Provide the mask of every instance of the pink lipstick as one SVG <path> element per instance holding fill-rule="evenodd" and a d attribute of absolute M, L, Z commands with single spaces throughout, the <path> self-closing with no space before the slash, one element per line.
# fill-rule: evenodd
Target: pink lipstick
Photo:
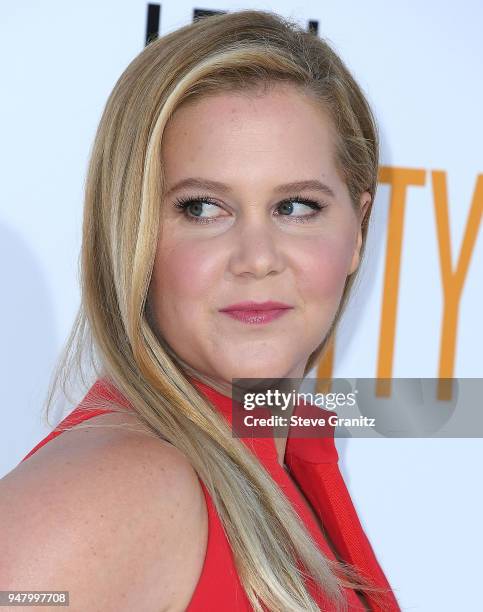
<path fill-rule="evenodd" d="M 230 305 L 219 310 L 235 319 L 248 324 L 262 324 L 270 322 L 282 316 L 294 307 L 281 302 L 268 301 L 259 303 L 250 301 Z"/>

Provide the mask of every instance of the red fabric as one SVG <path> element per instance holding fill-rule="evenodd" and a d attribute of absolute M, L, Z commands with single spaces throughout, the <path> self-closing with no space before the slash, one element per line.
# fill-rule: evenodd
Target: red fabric
<path fill-rule="evenodd" d="M 361 525 L 338 467 L 338 456 L 332 432 L 328 437 L 316 438 L 299 438 L 288 435 L 285 455 L 285 464 L 323 525 L 341 558 L 354 565 L 367 577 L 379 586 L 385 587 L 388 591 L 382 600 L 370 595 L 366 595 L 370 610 L 376 612 L 400 612 L 400 609 Z M 252 612 L 252 608 L 242 587 L 236 568 L 232 551 L 210 494 L 200 479 L 207 506 L 208 518 L 208 541 L 204 564 L 187 612 L 202 612 L 211 611 Z M 286 472 L 278 462 L 277 450 L 273 438 L 253 438 L 241 438 L 249 449 L 255 454 L 290 501 L 323 553 L 330 559 L 335 558 L 319 526 L 315 521 L 303 497 Z M 93 385 L 84 399 L 53 431 L 36 445 L 22 460 L 27 459 L 42 446 L 61 433 L 66 426 L 72 426 L 92 417 L 109 412 L 108 408 L 85 409 L 85 403 L 93 398 L 114 398 L 126 407 L 130 404 L 103 378 Z M 232 399 L 191 377 L 192 382 L 231 423 L 232 419 Z M 368 610 L 352 590 L 345 589 L 349 612 Z M 322 611 L 332 612 L 334 608 L 314 587 L 310 580 L 308 587 Z M 296 413 L 301 415 L 305 407 L 298 407 Z"/>

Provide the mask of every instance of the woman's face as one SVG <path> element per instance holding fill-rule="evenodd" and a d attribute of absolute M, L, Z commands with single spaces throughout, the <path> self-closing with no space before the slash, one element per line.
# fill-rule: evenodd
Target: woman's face
<path fill-rule="evenodd" d="M 292 86 L 278 85 L 263 95 L 225 93 L 195 101 L 177 110 L 166 127 L 162 147 L 167 193 L 162 203 L 161 227 L 149 297 L 150 308 L 159 332 L 178 356 L 195 371 L 217 383 L 231 384 L 231 378 L 263 378 L 302 377 L 307 360 L 324 338 L 335 316 L 347 277 L 358 267 L 361 240 L 360 218 L 352 206 L 347 188 L 336 171 L 330 122 L 318 106 Z M 290 306 L 283 315 L 263 323 L 255 316 L 247 322 L 220 311 L 224 308 L 245 301 L 278 301 Z M 303 181 L 318 181 L 333 190 L 333 196 L 315 185 L 285 186 Z M 185 210 L 176 207 L 177 199 L 196 198 Z M 371 198 L 366 191 L 361 198 L 361 211 Z M 195 179 L 219 184 L 195 185 Z"/>

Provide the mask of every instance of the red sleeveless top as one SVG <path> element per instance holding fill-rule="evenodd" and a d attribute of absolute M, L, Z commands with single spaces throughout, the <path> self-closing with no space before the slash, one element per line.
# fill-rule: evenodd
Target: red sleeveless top
<path fill-rule="evenodd" d="M 369 609 L 352 589 L 344 589 L 349 612 L 369 610 L 375 612 L 401 612 L 396 599 L 363 530 L 338 467 L 338 456 L 333 437 L 309 438 L 291 437 L 289 431 L 285 453 L 285 464 L 327 532 L 340 557 L 345 561 L 352 564 L 375 584 L 388 589 L 385 594 L 376 596 L 365 594 Z M 200 480 L 206 501 L 208 517 L 208 539 L 203 569 L 186 612 L 227 612 L 253 612 L 252 608 L 239 579 L 230 545 L 211 497 L 203 482 Z M 290 501 L 323 553 L 330 559 L 336 558 L 308 507 L 306 501 L 278 461 L 277 450 L 273 438 L 252 438 L 240 438 L 257 457 Z M 92 386 L 82 402 L 24 457 L 23 461 L 27 459 L 42 446 L 62 432 L 61 428 L 70 427 L 90 418 L 111 411 L 107 409 L 87 409 L 82 405 L 94 397 L 99 398 L 115 399 L 124 406 L 129 406 L 124 397 L 105 379 L 100 379 Z M 191 381 L 232 424 L 232 399 L 191 376 Z M 329 612 L 334 610 L 333 605 L 313 588 L 313 584 L 308 584 L 312 595 L 322 610 Z M 299 406 L 293 414 L 299 414 Z"/>

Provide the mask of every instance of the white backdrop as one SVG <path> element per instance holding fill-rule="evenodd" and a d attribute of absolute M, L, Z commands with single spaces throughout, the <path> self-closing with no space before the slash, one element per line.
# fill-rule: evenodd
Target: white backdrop
<path fill-rule="evenodd" d="M 0 362 L 1 392 L 0 477 L 12 469 L 48 431 L 41 426 L 40 409 L 53 366 L 73 321 L 79 299 L 77 260 L 80 246 L 83 184 L 91 144 L 104 105 L 117 78 L 145 44 L 147 3 L 137 0 L 31 1 L 2 3 L 0 31 L 2 88 L 0 107 L 2 122 L 0 236 L 2 295 L 0 303 Z M 452 266 L 456 269 L 478 176 L 482 174 L 483 40 L 481 33 L 483 5 L 476 0 L 460 3 L 437 1 L 393 3 L 350 0 L 238 4 L 213 0 L 200 6 L 181 0 L 167 1 L 161 5 L 160 35 L 191 21 L 194 9 L 230 10 L 249 8 L 275 10 L 304 24 L 318 20 L 318 33 L 330 41 L 362 85 L 376 113 L 381 132 L 381 164 L 387 173 L 410 168 L 420 173 L 422 185 L 409 187 L 404 196 L 405 209 L 393 358 L 389 375 L 396 377 L 436 377 L 440 372 L 442 326 L 456 326 L 443 318 L 444 300 L 435 211 L 441 203 L 433 193 L 432 171 L 443 171 L 447 188 Z M 341 468 L 367 534 L 404 610 L 447 612 L 481 609 L 479 588 L 483 539 L 480 523 L 482 503 L 480 466 L 483 456 L 481 439 L 423 439 L 337 440 Z M 382 299 L 388 288 L 384 283 L 386 241 L 391 185 L 381 179 L 371 223 L 371 233 L 358 291 L 354 296 L 336 341 L 334 375 L 340 377 L 374 377 L 378 373 Z M 481 306 L 482 302 L 483 232 L 480 225 L 460 294 L 454 351 L 444 355 L 450 377 L 483 377 Z"/>

